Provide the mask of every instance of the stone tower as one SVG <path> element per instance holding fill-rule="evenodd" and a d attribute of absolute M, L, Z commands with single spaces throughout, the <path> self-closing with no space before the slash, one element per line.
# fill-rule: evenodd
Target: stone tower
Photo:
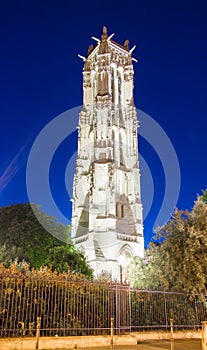
<path fill-rule="evenodd" d="M 92 38 L 97 41 L 97 46 L 89 45 L 87 58 L 80 56 L 84 61 L 83 78 L 83 108 L 79 115 L 78 138 L 78 156 L 76 164 L 76 172 L 74 176 L 73 191 L 72 238 L 77 248 L 84 252 L 89 263 L 94 270 L 95 277 L 104 272 L 111 273 L 112 278 L 121 281 L 127 280 L 127 267 L 132 256 L 143 257 L 144 249 L 142 206 L 140 192 L 140 175 L 138 159 L 137 124 L 137 118 L 133 95 L 133 77 L 132 52 L 135 47 L 130 50 L 128 39 L 121 45 L 110 39 L 113 35 L 108 36 L 106 27 L 103 27 L 103 33 L 100 39 Z"/>

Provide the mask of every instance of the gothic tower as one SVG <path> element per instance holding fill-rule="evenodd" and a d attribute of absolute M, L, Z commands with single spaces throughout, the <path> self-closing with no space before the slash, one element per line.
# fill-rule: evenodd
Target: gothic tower
<path fill-rule="evenodd" d="M 133 95 L 133 77 L 132 52 L 135 47 L 130 50 L 128 39 L 121 45 L 110 39 L 113 35 L 108 36 L 106 27 L 103 27 L 103 33 L 100 40 L 93 37 L 97 42 L 97 46 L 89 45 L 87 58 L 80 56 L 84 61 L 83 80 L 83 108 L 79 115 L 78 138 L 78 158 L 76 164 L 76 172 L 74 176 L 73 191 L 72 238 L 77 248 L 83 251 L 96 276 L 106 271 L 111 274 L 113 279 L 120 281 L 127 280 L 127 266 L 131 257 L 136 256 L 143 257 L 144 249 L 142 207 L 140 192 L 140 175 L 138 159 L 137 118 Z"/>

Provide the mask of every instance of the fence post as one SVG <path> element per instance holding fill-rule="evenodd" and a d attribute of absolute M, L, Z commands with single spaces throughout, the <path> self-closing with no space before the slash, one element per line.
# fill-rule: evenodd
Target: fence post
<path fill-rule="evenodd" d="M 127 295 L 129 295 L 128 299 L 129 307 L 129 315 L 130 313 L 129 318 L 130 325 L 129 326 L 130 328 L 129 329 L 131 334 L 132 324 L 132 317 L 131 302 L 131 287 L 129 284 L 129 294 Z"/>
<path fill-rule="evenodd" d="M 173 320 L 174 319 L 170 318 L 170 336 L 171 350 L 174 350 L 174 341 L 173 326 Z"/>
<path fill-rule="evenodd" d="M 39 341 L 40 331 L 41 317 L 37 317 L 37 321 L 36 332 L 36 345 L 35 349 L 38 350 L 39 348 Z"/>
<path fill-rule="evenodd" d="M 202 324 L 202 350 L 207 350 L 207 321 L 203 321 Z"/>
<path fill-rule="evenodd" d="M 120 285 L 118 290 L 118 286 L 116 282 L 116 284 L 116 312 L 115 316 L 116 324 L 116 334 L 119 334 L 120 332 L 120 316 L 121 312 L 120 301 L 120 294 L 121 292 L 120 287 L 121 289 Z"/>
<path fill-rule="evenodd" d="M 114 348 L 113 343 L 114 329 L 114 318 L 112 317 L 110 318 L 111 322 L 111 326 L 110 341 L 110 349 L 113 350 Z"/>
<path fill-rule="evenodd" d="M 166 330 L 168 329 L 168 319 L 167 310 L 167 306 L 166 293 L 164 289 L 164 304 L 165 316 Z"/>

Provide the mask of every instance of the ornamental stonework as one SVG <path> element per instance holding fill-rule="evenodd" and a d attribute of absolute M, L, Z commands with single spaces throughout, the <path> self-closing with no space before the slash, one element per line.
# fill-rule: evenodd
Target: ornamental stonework
<path fill-rule="evenodd" d="M 131 257 L 143 257 L 144 251 L 143 225 L 142 206 L 140 188 L 140 174 L 138 158 L 137 129 L 137 117 L 134 105 L 134 72 L 132 62 L 136 60 L 131 56 L 134 48 L 130 49 L 128 39 L 122 45 L 112 40 L 113 34 L 108 35 L 107 28 L 103 26 L 103 32 L 100 39 L 94 38 L 96 45 L 89 45 L 87 57 L 78 56 L 84 60 L 83 75 L 83 107 L 79 116 L 78 135 L 78 153 L 73 185 L 72 239 L 75 245 L 84 253 L 96 276 L 98 276 L 104 272 L 110 273 L 114 280 L 127 282 L 127 275 Z"/>

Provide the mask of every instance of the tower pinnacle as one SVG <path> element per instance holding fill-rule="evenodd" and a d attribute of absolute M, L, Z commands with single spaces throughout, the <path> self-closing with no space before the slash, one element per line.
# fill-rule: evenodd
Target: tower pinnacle
<path fill-rule="evenodd" d="M 103 35 L 107 35 L 107 27 L 105 26 L 103 26 Z"/>

